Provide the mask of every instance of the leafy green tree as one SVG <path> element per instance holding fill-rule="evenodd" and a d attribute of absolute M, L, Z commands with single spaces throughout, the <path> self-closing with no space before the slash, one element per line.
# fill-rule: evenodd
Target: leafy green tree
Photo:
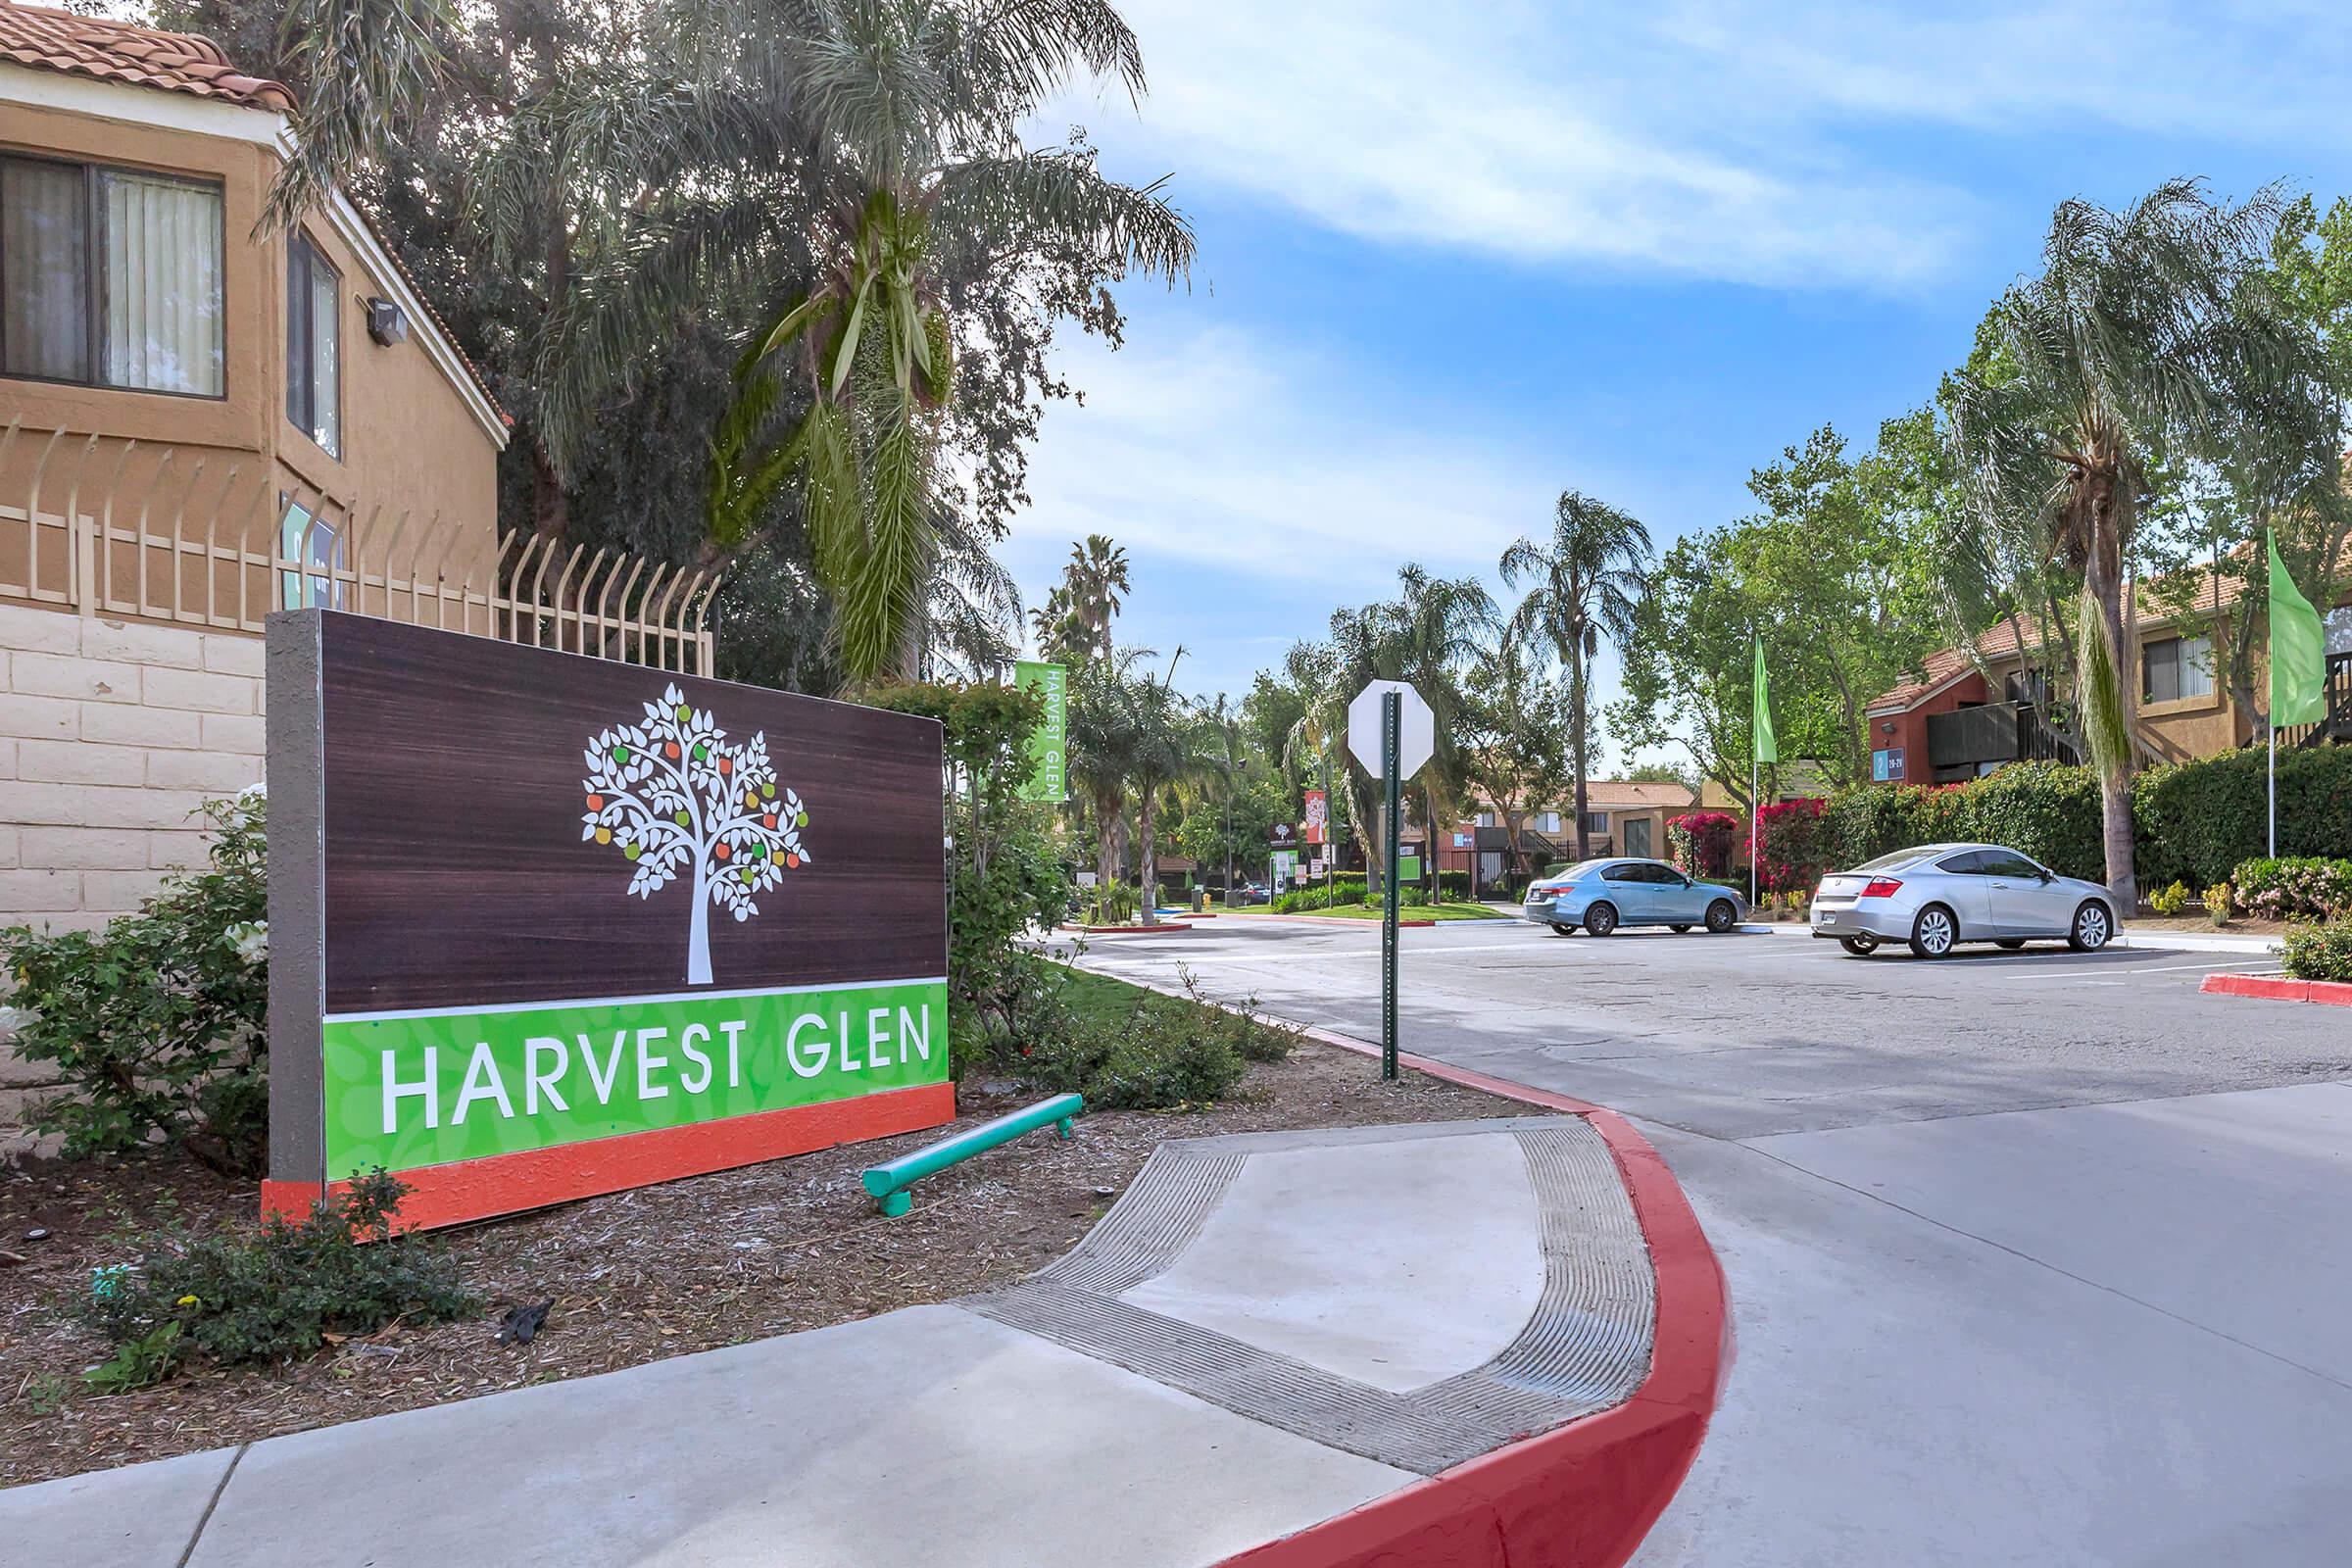
<path fill-rule="evenodd" d="M 1979 535 L 2011 535 L 2013 554 L 2035 550 L 2082 574 L 2075 667 L 2079 723 L 2100 776 L 2108 885 L 2128 906 L 2135 897 L 2130 780 L 2138 760 L 2131 657 L 2132 622 L 2130 580 L 2142 519 L 2163 465 L 2223 461 L 2234 442 L 2254 440 L 2284 454 L 2341 438 L 2311 336 L 2248 280 L 2264 266 L 2282 204 L 2273 189 L 2235 207 L 2214 203 L 2194 181 L 2170 181 L 2118 214 L 2079 200 L 2060 205 L 2045 242 L 2042 273 L 2011 287 L 1996 304 L 1988 324 L 2000 363 L 1959 372 L 1946 386 L 1956 455 L 1968 480 L 1968 523 Z"/>
<path fill-rule="evenodd" d="M 1592 714 L 1591 664 L 1604 637 L 1623 650 L 1634 638 L 1640 606 L 1646 594 L 1652 548 L 1646 527 L 1632 515 L 1572 489 L 1558 497 L 1550 539 L 1544 545 L 1524 536 L 1507 549 L 1499 564 L 1507 586 L 1530 585 L 1510 620 L 1514 634 L 1539 638 L 1549 647 L 1566 672 L 1566 725 L 1572 772 L 1577 858 L 1589 856 L 1588 808 Z"/>
<path fill-rule="evenodd" d="M 1838 786 L 1868 780 L 1871 754 L 1866 710 L 1871 700 L 1919 668 L 1944 636 L 1937 553 L 1951 482 L 1928 414 L 1886 421 L 1875 452 L 1851 463 L 1836 430 L 1826 425 L 1750 476 L 1749 488 L 1766 510 L 1723 527 L 1684 536 L 1662 561 L 1625 655 L 1625 699 L 1610 710 L 1622 741 L 1636 749 L 1684 742 L 1700 773 L 1747 804 L 1753 635 L 1763 637 L 1772 673 L 1776 728 L 1786 756 L 1813 760 Z"/>
<path fill-rule="evenodd" d="M 1527 650 L 1523 639 L 1505 634 L 1496 648 L 1480 653 L 1466 679 L 1462 741 L 1468 782 L 1494 809 L 1507 836 L 1510 873 L 1515 877 L 1530 871 L 1521 849 L 1521 835 L 1531 812 L 1558 800 L 1571 788 L 1565 767 L 1569 749 L 1565 718 L 1568 703 L 1560 681 L 1546 677 Z"/>

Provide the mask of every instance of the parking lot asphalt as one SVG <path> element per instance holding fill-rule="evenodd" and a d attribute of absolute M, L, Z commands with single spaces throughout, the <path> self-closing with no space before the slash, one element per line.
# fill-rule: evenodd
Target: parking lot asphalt
<path fill-rule="evenodd" d="M 1676 1169 L 1726 1266 L 1739 1351 L 1708 1446 L 1636 1562 L 1662 1565 L 2341 1562 L 2340 1502 L 2352 1484 L 2352 1018 L 2340 1008 L 2200 995 L 2205 973 L 2276 967 L 2263 956 L 2138 946 L 2087 956 L 2054 947 L 1920 961 L 1896 951 L 1855 960 L 1832 944 L 1788 936 L 1624 933 L 1599 941 L 1495 920 L 1402 932 L 1400 1024 L 1404 1050 L 1615 1107 L 1637 1118 Z M 1189 969 L 1205 994 L 1369 1040 L 1379 1032 L 1377 930 L 1226 918 L 1176 936 L 1092 941 L 1086 965 L 1164 985 Z"/>

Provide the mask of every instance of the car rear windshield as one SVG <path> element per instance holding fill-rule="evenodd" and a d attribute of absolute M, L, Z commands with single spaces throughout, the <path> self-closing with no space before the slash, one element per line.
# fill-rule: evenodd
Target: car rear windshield
<path fill-rule="evenodd" d="M 1572 881 L 1592 874 L 1604 864 L 1612 862 L 1602 858 L 1593 858 L 1573 864 L 1552 874 L 1549 880 Z"/>
<path fill-rule="evenodd" d="M 1857 871 L 1874 871 L 1891 868 L 1920 858 L 1929 851 L 1919 847 L 1913 847 L 1882 856 L 1852 868 Z"/>

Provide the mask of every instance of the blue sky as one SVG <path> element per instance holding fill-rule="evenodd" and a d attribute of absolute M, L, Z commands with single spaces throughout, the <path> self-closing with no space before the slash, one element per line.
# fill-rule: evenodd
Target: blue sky
<path fill-rule="evenodd" d="M 1197 223 L 1202 260 L 1188 291 L 1129 286 L 1127 347 L 1068 341 L 1058 357 L 1087 402 L 1050 411 L 1006 559 L 1034 604 L 1077 536 L 1102 530 L 1127 547 L 1136 580 L 1121 638 L 1184 655 L 1179 686 L 1238 695 L 1296 639 L 1320 634 L 1333 608 L 1387 596 L 1403 562 L 1488 576 L 1510 539 L 1546 528 L 1557 492 L 1572 485 L 1633 511 L 1664 541 L 1749 511 L 1746 474 L 1826 419 L 1863 449 L 1880 421 L 1927 399 L 1995 293 L 2034 262 L 2052 205 L 2075 194 L 2116 206 L 2171 174 L 2200 174 L 2230 196 L 2282 177 L 2328 201 L 2352 188 L 2352 9 L 2338 3 L 1898 6 L 1863 4 L 1441 5 L 1398 0 L 1125 0 L 1152 80 L 1140 112 L 1089 93 L 1043 117 L 1041 137 L 1084 122 L 1120 178 L 1173 176 L 1172 195 Z"/>

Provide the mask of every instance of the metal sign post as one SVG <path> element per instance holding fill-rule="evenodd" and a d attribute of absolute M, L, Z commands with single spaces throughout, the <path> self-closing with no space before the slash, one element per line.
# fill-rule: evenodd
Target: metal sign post
<path fill-rule="evenodd" d="M 1401 786 L 1398 763 L 1402 701 L 1400 693 L 1390 691 L 1382 694 L 1385 801 L 1385 862 L 1389 872 L 1384 879 L 1383 950 L 1383 1028 L 1382 1078 L 1388 1082 L 1397 1079 L 1397 947 L 1399 893 L 1396 867 L 1399 852 L 1399 824 Z"/>
<path fill-rule="evenodd" d="M 1397 1078 L 1397 928 L 1399 898 L 1397 866 L 1400 851 L 1401 783 L 1429 761 L 1435 750 L 1434 716 L 1426 701 L 1408 683 L 1375 680 L 1351 702 L 1348 711 L 1348 747 L 1368 771 L 1377 771 L 1383 782 L 1385 807 L 1381 831 L 1385 849 L 1383 918 L 1383 1079 Z"/>

